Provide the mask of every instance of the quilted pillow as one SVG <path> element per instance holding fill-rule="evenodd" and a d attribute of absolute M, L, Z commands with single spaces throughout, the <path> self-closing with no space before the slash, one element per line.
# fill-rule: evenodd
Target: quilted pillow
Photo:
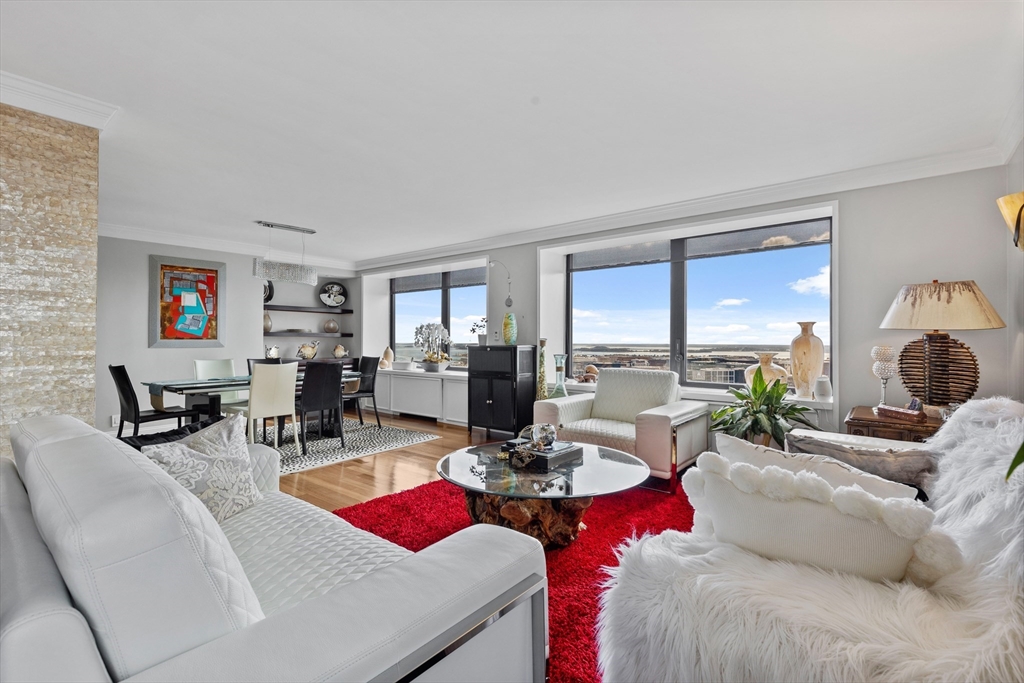
<path fill-rule="evenodd" d="M 822 478 L 834 488 L 845 486 L 858 486 L 867 492 L 879 498 L 900 497 L 913 499 L 917 497 L 917 492 L 914 488 L 867 473 L 838 460 L 823 455 L 791 453 L 753 444 L 745 440 L 718 433 L 715 437 L 715 442 L 718 452 L 732 463 L 746 463 L 762 469 L 768 466 L 775 466 L 794 473 L 801 471 L 809 471 Z"/>
<path fill-rule="evenodd" d="M 261 500 L 262 496 L 254 479 L 244 431 L 246 422 L 241 415 L 235 415 L 175 442 L 142 447 L 142 453 L 152 460 L 184 487 L 200 499 L 219 523 L 244 510 Z"/>
<path fill-rule="evenodd" d="M 937 472 L 937 456 L 929 451 L 914 449 L 901 450 L 891 449 L 886 450 L 862 448 L 854 448 L 807 436 L 787 434 L 786 441 L 789 452 L 824 455 L 846 463 L 862 471 L 893 481 L 914 487 L 920 491 L 924 501 L 928 499 L 927 493 Z"/>
<path fill-rule="evenodd" d="M 745 462 L 732 462 L 717 453 L 706 452 L 697 459 L 697 466 L 683 474 L 683 487 L 695 511 L 694 533 L 735 545 L 769 559 L 808 563 L 824 569 L 851 573 L 873 581 L 898 581 L 905 578 L 927 587 L 943 576 L 960 568 L 964 562 L 955 541 L 946 533 L 933 527 L 934 513 L 918 501 L 904 497 L 877 497 L 856 485 L 834 487 L 821 476 L 806 470 L 795 472 L 772 465 L 761 468 Z"/>

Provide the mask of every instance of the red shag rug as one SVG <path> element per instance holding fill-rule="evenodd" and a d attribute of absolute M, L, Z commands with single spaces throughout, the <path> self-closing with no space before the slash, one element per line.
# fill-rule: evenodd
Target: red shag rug
<path fill-rule="evenodd" d="M 576 542 L 568 547 L 547 552 L 547 571 L 549 588 L 550 683 L 599 681 L 595 633 L 601 583 L 606 577 L 601 567 L 616 565 L 614 548 L 633 534 L 656 533 L 669 529 L 687 531 L 692 527 L 693 511 L 679 485 L 676 495 L 637 489 L 598 498 L 584 516 L 585 528 Z M 435 481 L 416 488 L 334 511 L 339 516 L 356 526 L 416 552 L 470 525 L 462 489 L 444 481 Z"/>

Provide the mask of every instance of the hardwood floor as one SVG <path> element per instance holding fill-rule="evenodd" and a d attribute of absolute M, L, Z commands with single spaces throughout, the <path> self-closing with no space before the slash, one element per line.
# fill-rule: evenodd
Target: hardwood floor
<path fill-rule="evenodd" d="M 354 459 L 316 469 L 283 476 L 279 479 L 281 490 L 327 510 L 334 510 L 385 495 L 405 490 L 438 479 L 436 464 L 442 457 L 450 452 L 466 446 L 487 441 L 482 431 L 476 430 L 471 438 L 465 427 L 437 423 L 432 420 L 381 414 L 381 424 L 437 434 L 439 439 L 403 448 Z M 373 411 L 364 409 L 364 419 L 368 422 L 373 421 Z M 347 417 L 356 418 L 354 413 L 347 413 Z"/>

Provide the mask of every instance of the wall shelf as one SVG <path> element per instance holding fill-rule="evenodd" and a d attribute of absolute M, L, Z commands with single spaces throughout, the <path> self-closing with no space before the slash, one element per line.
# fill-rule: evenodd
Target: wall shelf
<path fill-rule="evenodd" d="M 337 307 L 314 306 L 310 307 L 266 304 L 264 306 L 264 311 L 282 311 L 303 312 L 340 315 L 354 314 L 354 310 Z"/>
<path fill-rule="evenodd" d="M 350 338 L 355 337 L 353 333 L 346 332 L 336 333 L 302 333 L 283 331 L 273 332 L 264 332 L 263 337 L 281 337 L 304 338 Z"/>

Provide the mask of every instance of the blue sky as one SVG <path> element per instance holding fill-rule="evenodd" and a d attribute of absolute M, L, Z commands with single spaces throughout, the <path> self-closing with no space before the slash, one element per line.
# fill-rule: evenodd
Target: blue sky
<path fill-rule="evenodd" d="M 799 331 L 796 321 L 818 321 L 813 331 L 829 345 L 829 244 L 693 260 L 688 263 L 687 299 L 688 309 L 688 343 L 788 344 Z M 574 343 L 669 343 L 669 263 L 578 272 L 574 274 L 573 293 Z"/>
<path fill-rule="evenodd" d="M 426 291 L 396 294 L 396 343 L 412 343 L 415 326 L 432 322 L 441 322 L 441 290 L 430 290 Z M 477 343 L 476 333 L 469 333 L 471 325 L 486 316 L 486 286 L 482 286 L 451 288 L 450 310 L 451 328 L 449 332 L 452 340 L 458 343 Z"/>

